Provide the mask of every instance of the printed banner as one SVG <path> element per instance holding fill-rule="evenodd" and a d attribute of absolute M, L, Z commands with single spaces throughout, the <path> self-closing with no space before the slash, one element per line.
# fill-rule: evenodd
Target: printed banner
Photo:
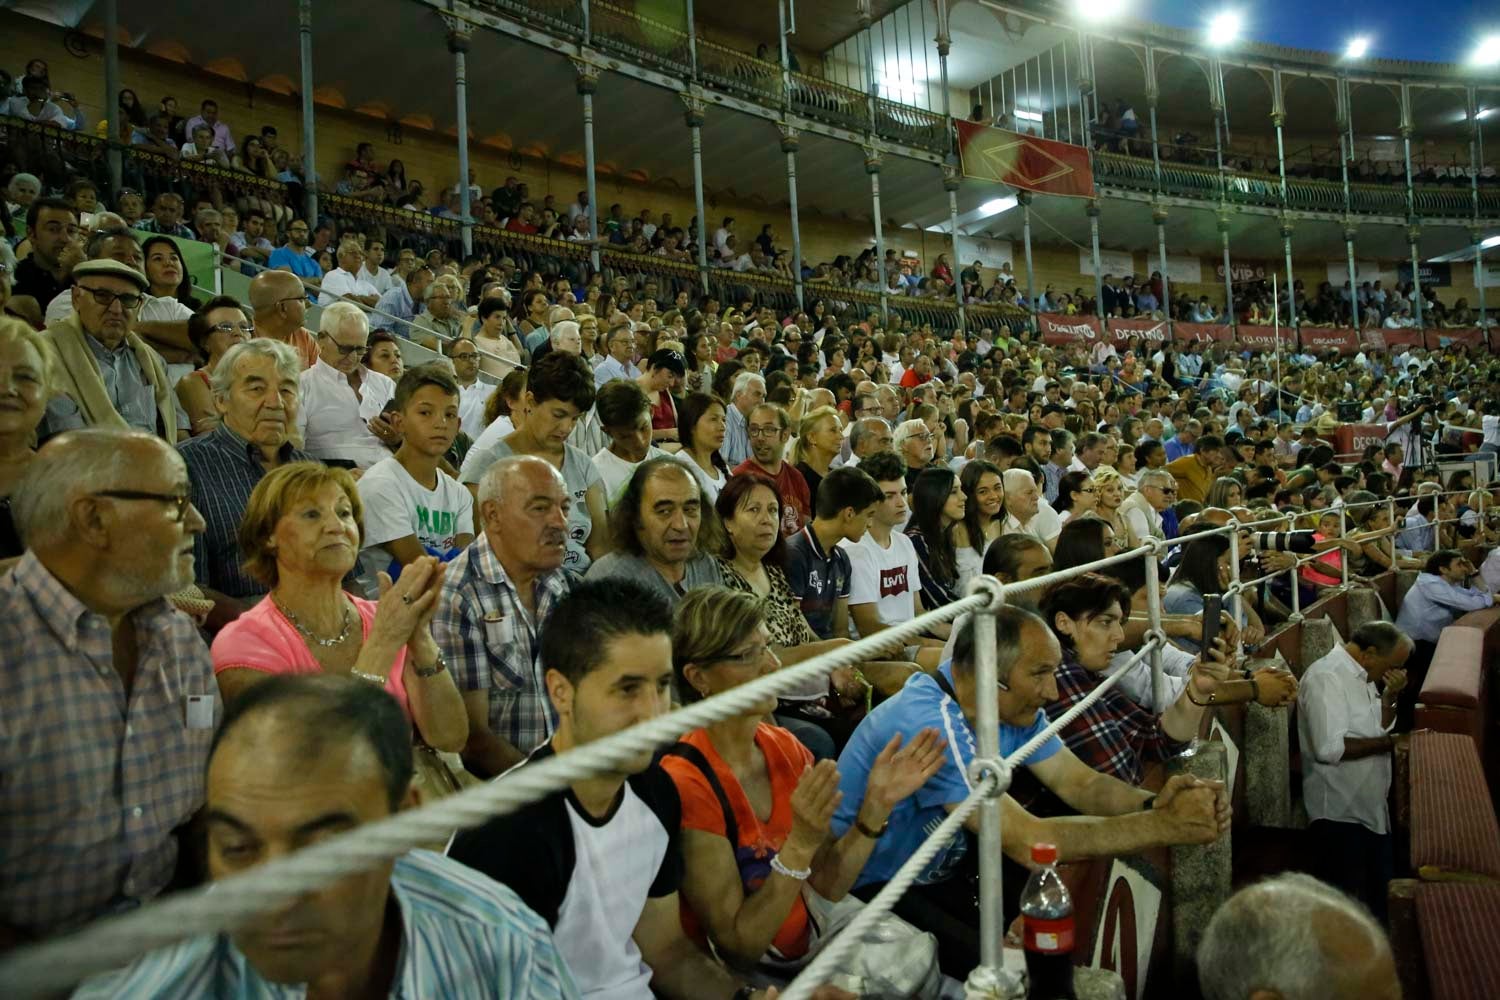
<path fill-rule="evenodd" d="M 1321 354 L 1334 348 L 1342 354 L 1353 354 L 1358 352 L 1360 345 L 1357 332 L 1351 328 L 1302 327 L 1300 331 L 1302 350 L 1316 354 Z"/>
<path fill-rule="evenodd" d="M 1112 341 L 1117 348 L 1122 348 L 1132 340 L 1138 341 L 1153 352 L 1156 347 L 1166 342 L 1168 335 L 1168 324 L 1164 321 L 1145 319 L 1117 319 L 1109 321 L 1108 328 Z"/>
<path fill-rule="evenodd" d="M 1424 331 L 1418 328 L 1384 329 L 1380 328 L 1370 332 L 1380 333 L 1384 348 L 1389 349 L 1399 346 L 1412 347 L 1425 347 Z M 1432 337 L 1435 331 L 1427 337 Z"/>
<path fill-rule="evenodd" d="M 1064 316 L 1059 314 L 1043 313 L 1037 316 L 1040 331 L 1046 344 L 1054 346 L 1097 341 L 1101 335 L 1097 318 L 1090 316 Z"/>
<path fill-rule="evenodd" d="M 1296 346 L 1294 333 L 1285 330 L 1278 332 L 1275 327 L 1244 324 L 1236 327 L 1236 337 L 1238 345 L 1245 349 L 1273 352 L 1282 348 L 1291 349 Z"/>
<path fill-rule="evenodd" d="M 1451 345 L 1473 348 L 1482 347 L 1485 343 L 1484 331 L 1478 327 L 1468 328 L 1432 329 L 1427 331 L 1429 346 L 1437 348 L 1444 348 Z"/>
<path fill-rule="evenodd" d="M 1447 263 L 1425 262 L 1420 264 L 1419 271 L 1420 282 L 1421 286 L 1446 287 L 1451 286 L 1452 282 L 1451 265 Z M 1397 264 L 1398 280 L 1402 282 L 1411 282 L 1412 267 L 1409 261 Z"/>
<path fill-rule="evenodd" d="M 960 235 L 955 238 L 956 267 L 960 270 L 978 260 L 982 267 L 1008 271 L 1014 267 L 1013 246 L 1009 241 L 968 237 Z"/>
<path fill-rule="evenodd" d="M 1133 253 L 1125 251 L 1100 250 L 1101 276 L 1110 275 L 1121 278 L 1135 274 Z M 1091 250 L 1079 249 L 1079 274 L 1091 277 L 1095 274 Z"/>
<path fill-rule="evenodd" d="M 1034 192 L 1079 197 L 1094 197 L 1095 190 L 1087 149 L 1067 143 L 1043 139 L 964 121 L 956 121 L 961 167 L 964 176 L 997 183 Z"/>
<path fill-rule="evenodd" d="M 1228 342 L 1233 340 L 1233 328 L 1227 325 L 1213 324 L 1199 324 L 1176 322 L 1173 326 L 1174 340 L 1187 343 L 1195 342 L 1202 343 Z"/>

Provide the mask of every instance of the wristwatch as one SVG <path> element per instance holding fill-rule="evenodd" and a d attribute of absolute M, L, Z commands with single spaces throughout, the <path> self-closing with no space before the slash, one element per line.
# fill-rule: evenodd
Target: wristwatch
<path fill-rule="evenodd" d="M 414 661 L 411 665 L 417 677 L 424 679 L 430 678 L 446 670 L 446 663 L 441 654 L 438 654 L 433 663 L 430 667 L 424 668 Z"/>
<path fill-rule="evenodd" d="M 875 840 L 882 836 L 887 830 L 890 822 L 889 817 L 884 821 L 878 829 L 872 829 L 866 825 L 856 816 L 854 823 L 855 828 L 864 836 L 870 839 Z"/>

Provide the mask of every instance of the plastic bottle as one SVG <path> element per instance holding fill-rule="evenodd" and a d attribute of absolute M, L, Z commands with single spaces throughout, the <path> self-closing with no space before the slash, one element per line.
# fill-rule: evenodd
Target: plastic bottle
<path fill-rule="evenodd" d="M 1032 861 L 1038 866 L 1029 879 L 1022 897 L 1023 937 L 1028 979 L 1027 1000 L 1075 1000 L 1073 983 L 1074 913 L 1070 895 L 1056 868 L 1058 852 L 1054 844 L 1039 843 L 1033 845 L 1031 851 Z"/>

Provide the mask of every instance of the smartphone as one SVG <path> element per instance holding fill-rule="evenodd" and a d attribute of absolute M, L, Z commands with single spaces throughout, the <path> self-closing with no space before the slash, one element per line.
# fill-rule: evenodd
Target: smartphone
<path fill-rule="evenodd" d="M 1200 651 L 1203 655 L 1209 654 L 1220 632 L 1223 597 L 1215 594 L 1206 596 L 1202 616 L 1202 633 Z"/>

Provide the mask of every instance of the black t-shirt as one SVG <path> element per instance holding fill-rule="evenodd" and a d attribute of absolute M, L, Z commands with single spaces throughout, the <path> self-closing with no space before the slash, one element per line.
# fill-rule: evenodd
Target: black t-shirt
<path fill-rule="evenodd" d="M 71 285 L 71 278 L 60 281 L 36 263 L 34 257 L 28 256 L 17 264 L 14 273 L 12 294 L 18 296 L 32 296 L 44 311 L 52 300 L 62 291 Z"/>
<path fill-rule="evenodd" d="M 509 886 L 556 931 L 563 903 L 578 872 L 579 845 L 570 813 L 580 819 L 595 848 L 620 864 L 590 877 L 606 877 L 640 867 L 643 858 L 659 852 L 663 857 L 652 878 L 648 894 L 653 899 L 678 891 L 684 870 L 680 849 L 681 807 L 674 782 L 655 760 L 648 769 L 630 778 L 605 817 L 596 820 L 581 806 L 571 790 L 553 794 L 536 803 L 457 835 L 448 852 L 449 856 Z M 659 842 L 643 842 L 639 817 L 626 814 L 638 810 L 637 802 L 650 811 L 659 826 Z M 532 752 L 527 763 L 539 761 L 554 754 L 550 741 Z M 581 886 L 585 898 L 606 896 L 605 886 Z M 647 840 L 658 837 L 656 829 L 645 830 Z M 626 802 L 637 808 L 627 811 Z"/>

